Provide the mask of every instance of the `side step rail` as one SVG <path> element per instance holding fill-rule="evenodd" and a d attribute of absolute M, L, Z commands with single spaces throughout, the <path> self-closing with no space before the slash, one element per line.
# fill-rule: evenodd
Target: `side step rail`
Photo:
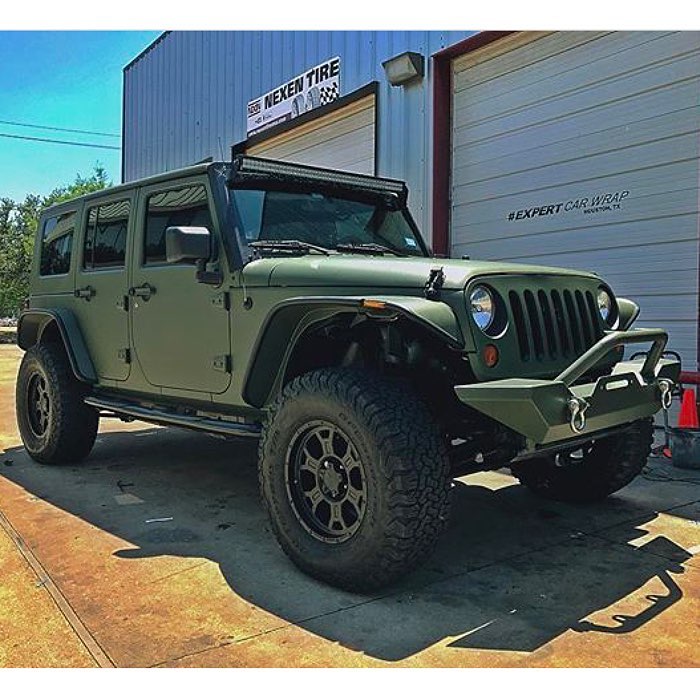
<path fill-rule="evenodd" d="M 116 414 L 137 418 L 149 422 L 161 425 L 182 427 L 234 437 L 242 437 L 259 438 L 261 431 L 260 425 L 253 423 L 241 423 L 197 416 L 188 416 L 153 408 L 148 408 L 135 404 L 93 396 L 89 396 L 84 399 L 85 403 L 99 409 L 107 410 Z"/>

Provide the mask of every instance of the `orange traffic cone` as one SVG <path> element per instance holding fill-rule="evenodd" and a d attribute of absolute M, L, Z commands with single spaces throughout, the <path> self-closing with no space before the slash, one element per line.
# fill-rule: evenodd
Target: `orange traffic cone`
<path fill-rule="evenodd" d="M 700 428 L 700 423 L 698 417 L 698 413 L 696 401 L 696 394 L 694 389 L 686 389 L 683 394 L 678 423 L 678 428 L 687 428 L 696 429 Z"/>
<path fill-rule="evenodd" d="M 678 424 L 677 428 L 670 428 L 672 434 L 677 430 L 688 429 L 699 429 L 699 424 L 695 390 L 688 389 L 683 392 L 680 412 L 678 418 Z M 672 451 L 669 443 L 663 446 L 657 449 L 656 454 L 660 454 L 667 459 L 672 459 Z M 667 443 L 669 442 L 667 424 L 665 423 L 666 436 Z"/>

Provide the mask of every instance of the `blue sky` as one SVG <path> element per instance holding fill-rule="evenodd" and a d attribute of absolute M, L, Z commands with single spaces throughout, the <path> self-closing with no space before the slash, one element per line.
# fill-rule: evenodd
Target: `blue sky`
<path fill-rule="evenodd" d="M 87 31 L 21 32 L 0 32 L 0 120 L 119 134 L 121 130 L 122 68 L 158 35 L 158 31 L 95 32 Z M 121 153 L 117 151 L 18 140 L 0 137 L 0 196 L 21 199 L 28 193 L 47 194 L 53 187 L 71 182 L 77 173 L 88 176 L 97 161 L 104 166 L 115 183 L 120 181 Z M 121 146 L 120 139 L 14 126 L 0 123 L 0 133 Z"/>

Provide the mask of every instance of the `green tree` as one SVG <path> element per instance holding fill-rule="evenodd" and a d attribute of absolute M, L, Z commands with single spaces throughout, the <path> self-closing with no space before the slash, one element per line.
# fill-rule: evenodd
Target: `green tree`
<path fill-rule="evenodd" d="M 43 209 L 54 204 L 106 188 L 112 184 L 104 168 L 99 164 L 94 167 L 90 176 L 84 177 L 78 174 L 72 183 L 57 187 L 44 197 L 32 194 L 27 195 L 23 201 L 19 203 L 7 198 L 0 198 L 0 316 L 14 315 L 19 311 L 22 301 L 29 294 L 29 280 L 35 236 L 40 215 Z"/>

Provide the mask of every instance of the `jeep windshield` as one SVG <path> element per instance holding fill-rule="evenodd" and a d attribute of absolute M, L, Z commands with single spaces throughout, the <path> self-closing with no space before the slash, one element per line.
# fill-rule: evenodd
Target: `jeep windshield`
<path fill-rule="evenodd" d="M 409 215 L 390 196 L 344 197 L 313 191 L 283 191 L 276 189 L 234 189 L 232 198 L 242 242 L 251 254 L 255 250 L 259 255 L 265 249 L 293 252 L 330 252 L 374 255 L 427 256 L 427 251 Z"/>

